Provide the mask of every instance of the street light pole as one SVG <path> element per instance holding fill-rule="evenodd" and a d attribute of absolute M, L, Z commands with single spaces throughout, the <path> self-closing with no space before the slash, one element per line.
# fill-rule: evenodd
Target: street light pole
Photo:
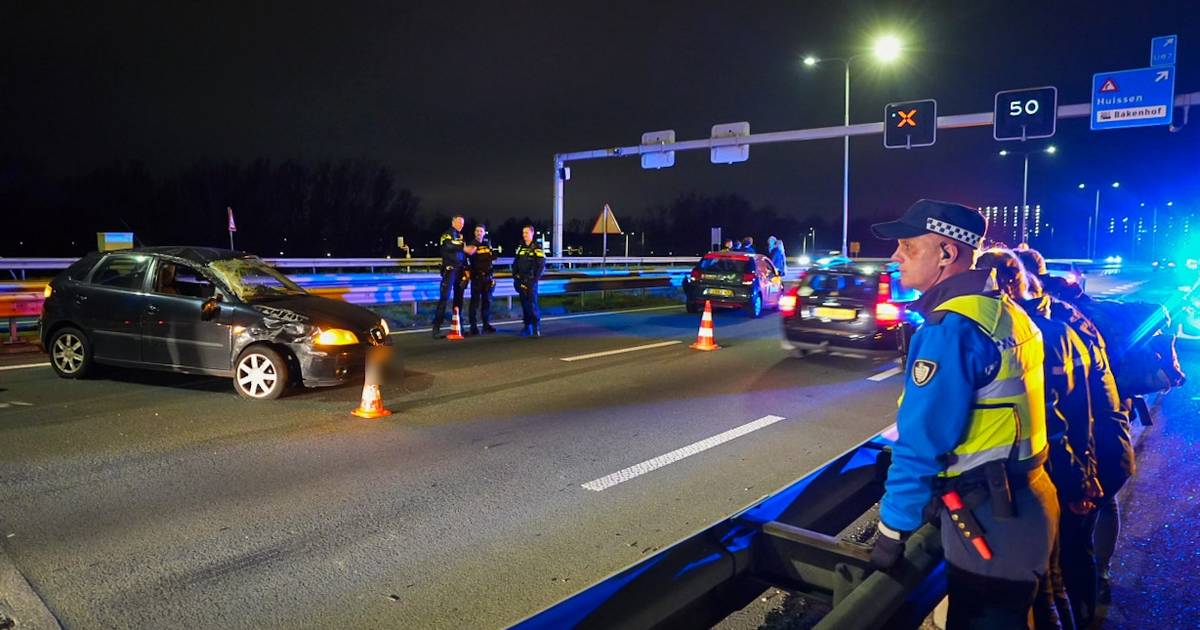
<path fill-rule="evenodd" d="M 843 136 L 844 144 L 843 194 L 843 218 L 841 248 L 842 255 L 848 255 L 848 192 L 849 170 L 849 134 Z M 845 59 L 844 63 L 845 67 L 844 106 L 844 126 L 849 128 L 850 106 L 850 59 Z"/>
<path fill-rule="evenodd" d="M 1092 250 L 1089 256 L 1090 259 L 1095 260 L 1097 249 L 1098 251 L 1098 231 L 1099 223 L 1100 201 L 1100 188 L 1098 185 L 1096 189 L 1093 226 L 1092 243 Z"/>
<path fill-rule="evenodd" d="M 1022 204 L 1021 227 L 1021 242 L 1027 244 L 1028 240 L 1027 220 L 1028 214 L 1027 191 L 1029 167 L 1029 152 L 1024 153 L 1024 168 L 1023 181 Z"/>

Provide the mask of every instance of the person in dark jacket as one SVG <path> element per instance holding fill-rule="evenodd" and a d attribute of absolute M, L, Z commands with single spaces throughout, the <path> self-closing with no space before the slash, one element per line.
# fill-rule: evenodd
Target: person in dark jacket
<path fill-rule="evenodd" d="M 453 290 L 453 308 L 461 314 L 465 285 L 463 281 L 466 262 L 466 257 L 475 252 L 475 246 L 465 245 L 461 232 L 466 220 L 462 215 L 454 215 L 451 220 L 451 226 L 438 238 L 441 258 L 441 279 L 438 305 L 433 323 L 432 335 L 436 340 L 445 336 L 439 331 L 445 319 L 447 302 Z"/>
<path fill-rule="evenodd" d="M 1135 454 L 1133 447 L 1129 403 L 1121 399 L 1112 370 L 1106 342 L 1097 328 L 1070 300 L 1090 299 L 1074 285 L 1067 286 L 1060 282 L 1056 289 L 1064 289 L 1051 302 L 1051 317 L 1068 325 L 1079 335 L 1089 350 L 1092 366 L 1088 386 L 1092 408 L 1099 485 L 1102 496 L 1095 500 L 1097 508 L 1081 520 L 1068 522 L 1078 531 L 1068 532 L 1067 537 L 1082 542 L 1075 550 L 1064 548 L 1063 560 L 1064 576 L 1078 627 L 1087 627 L 1094 618 L 1098 603 L 1107 600 L 1108 572 L 1120 526 L 1120 511 L 1115 496 L 1136 470 Z M 1024 264 L 1049 286 L 1060 279 L 1047 275 L 1044 258 L 1035 249 L 1017 252 Z"/>
<path fill-rule="evenodd" d="M 522 243 L 517 247 L 513 264 L 513 274 L 514 286 L 519 296 L 523 312 L 524 327 L 521 335 L 528 337 L 540 337 L 540 314 L 538 304 L 538 284 L 544 271 L 546 261 L 543 251 L 533 240 L 534 230 L 533 226 L 525 226 L 522 230 Z"/>
<path fill-rule="evenodd" d="M 1057 490 L 1060 504 L 1060 534 L 1058 544 L 1051 551 L 1049 572 L 1039 584 L 1039 596 L 1033 605 L 1036 630 L 1058 629 L 1074 630 L 1076 626 L 1062 567 L 1062 548 L 1068 548 L 1068 560 L 1079 563 L 1077 551 L 1085 545 L 1083 540 L 1062 538 L 1078 532 L 1077 523 L 1088 516 L 1095 508 L 1093 501 L 1098 487 L 1091 404 L 1087 383 L 1091 370 L 1089 351 L 1081 338 L 1066 324 L 1050 318 L 1050 298 L 1042 293 L 1040 282 L 1025 270 L 1015 253 L 1006 249 L 993 249 L 984 252 L 975 262 L 976 269 L 994 269 L 998 287 L 1024 308 L 1042 334 L 1045 351 L 1043 367 L 1049 452 L 1048 468 Z"/>
<path fill-rule="evenodd" d="M 480 331 L 476 323 L 481 322 L 483 333 L 492 333 L 496 330 L 490 323 L 492 293 L 495 285 L 493 266 L 496 256 L 486 236 L 486 225 L 479 224 L 474 227 L 474 237 L 470 245 L 476 249 L 469 257 L 471 297 L 469 305 L 470 335 L 478 335 Z"/>
<path fill-rule="evenodd" d="M 742 243 L 741 251 L 742 251 L 748 254 L 755 254 L 756 250 L 753 243 L 753 237 L 747 236 L 743 238 Z"/>

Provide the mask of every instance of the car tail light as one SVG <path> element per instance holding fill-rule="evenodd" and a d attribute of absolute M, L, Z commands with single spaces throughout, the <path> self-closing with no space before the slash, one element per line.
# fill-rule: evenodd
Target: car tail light
<path fill-rule="evenodd" d="M 43 290 L 44 299 L 50 298 L 53 292 L 52 288 L 48 283 Z"/>
<path fill-rule="evenodd" d="M 796 313 L 798 302 L 798 295 L 799 285 L 793 285 L 780 297 L 779 304 L 779 309 L 782 317 L 793 317 Z"/>
<path fill-rule="evenodd" d="M 898 306 L 889 302 L 877 303 L 875 307 L 876 322 L 883 324 L 893 324 L 899 322 L 900 311 Z"/>
<path fill-rule="evenodd" d="M 742 277 L 742 283 L 747 285 L 753 283 L 755 279 L 755 273 L 744 273 Z"/>
<path fill-rule="evenodd" d="M 900 310 L 898 306 L 890 301 L 891 294 L 890 283 L 890 275 L 886 274 L 880 274 L 875 309 L 875 318 L 877 323 L 882 324 L 894 324 L 900 321 Z"/>
<path fill-rule="evenodd" d="M 701 276 L 701 272 L 698 268 L 691 270 L 690 277 L 692 281 L 696 281 L 700 280 Z"/>

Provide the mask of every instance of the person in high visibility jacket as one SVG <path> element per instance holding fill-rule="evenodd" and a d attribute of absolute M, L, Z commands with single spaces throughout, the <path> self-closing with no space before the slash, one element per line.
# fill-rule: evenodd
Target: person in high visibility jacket
<path fill-rule="evenodd" d="M 475 247 L 475 252 L 469 256 L 469 263 L 471 294 L 469 306 L 470 334 L 475 335 L 479 334 L 478 322 L 482 322 L 483 333 L 494 333 L 495 329 L 490 323 L 492 294 L 495 284 L 493 265 L 496 255 L 487 237 L 486 225 L 479 224 L 474 227 L 474 239 L 470 244 Z"/>
<path fill-rule="evenodd" d="M 1073 565 L 1093 563 L 1083 553 L 1085 547 L 1080 525 L 1096 507 L 1095 502 L 1102 494 L 1097 471 L 1091 402 L 1088 383 L 1093 378 L 1091 353 L 1080 336 L 1066 323 L 1053 319 L 1051 315 L 1052 299 L 1043 292 L 1040 281 L 1021 261 L 1019 252 L 996 248 L 986 251 L 976 259 L 975 269 L 994 269 L 999 288 L 1022 306 L 1042 333 L 1045 350 L 1043 370 L 1046 395 L 1046 414 L 1049 450 L 1048 471 L 1057 491 L 1060 503 L 1059 539 L 1051 555 L 1049 572 L 1034 607 L 1035 626 L 1038 630 L 1049 629 L 1075 630 L 1087 626 L 1075 622 L 1083 617 L 1074 613 L 1071 601 L 1080 601 L 1080 597 L 1071 595 L 1065 576 L 1080 573 L 1076 565 L 1064 570 L 1065 562 Z"/>
<path fill-rule="evenodd" d="M 514 286 L 518 294 L 522 308 L 524 326 L 521 335 L 528 337 L 540 337 L 540 315 L 538 301 L 538 284 L 545 267 L 546 259 L 543 251 L 533 240 L 535 229 L 531 226 L 525 226 L 522 230 L 522 243 L 516 248 L 513 265 L 513 274 Z"/>
<path fill-rule="evenodd" d="M 438 305 L 433 322 L 432 333 L 433 338 L 438 339 L 444 337 L 440 330 L 445 319 L 447 303 L 453 291 L 453 307 L 461 313 L 465 287 L 463 281 L 466 262 L 466 257 L 475 252 L 475 246 L 465 244 L 461 232 L 465 224 L 465 218 L 461 215 L 454 215 L 451 220 L 451 226 L 439 237 L 439 248 L 441 256 L 441 279 Z"/>
<path fill-rule="evenodd" d="M 1059 511 L 1055 488 L 1044 470 L 1047 452 L 1043 371 L 1044 348 L 1041 333 L 1021 307 L 996 290 L 993 273 L 970 269 L 987 227 L 983 216 L 971 208 L 947 202 L 919 200 L 897 220 L 871 226 L 876 237 L 900 241 L 891 259 L 899 263 L 902 284 L 924 293 L 912 307 L 926 318 L 911 340 L 897 423 L 898 433 L 880 507 L 879 533 L 870 557 L 874 566 L 888 571 L 902 560 L 905 539 L 934 512 L 940 518 L 942 543 L 948 567 L 949 628 L 1026 628 L 1040 579 L 1047 573 L 1051 548 L 1056 537 Z"/>

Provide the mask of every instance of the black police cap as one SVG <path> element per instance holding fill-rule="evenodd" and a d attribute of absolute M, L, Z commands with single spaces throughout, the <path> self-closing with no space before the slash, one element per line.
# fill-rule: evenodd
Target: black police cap
<path fill-rule="evenodd" d="M 928 233 L 936 233 L 961 242 L 973 248 L 979 247 L 986 231 L 986 220 L 983 215 L 974 209 L 958 204 L 941 201 L 923 199 L 916 202 L 898 220 L 874 224 L 870 227 L 877 238 L 888 240 L 916 237 Z"/>

